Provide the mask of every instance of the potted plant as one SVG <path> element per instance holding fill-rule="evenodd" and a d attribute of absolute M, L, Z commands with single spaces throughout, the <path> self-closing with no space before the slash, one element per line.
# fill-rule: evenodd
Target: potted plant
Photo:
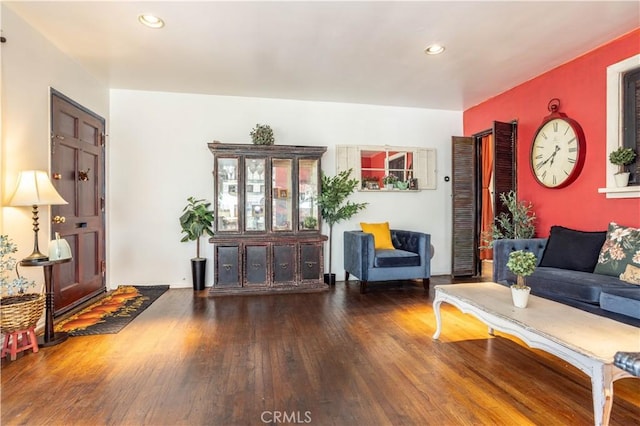
<path fill-rule="evenodd" d="M 256 124 L 255 128 L 251 130 L 250 135 L 252 139 L 253 144 L 260 145 L 273 145 L 275 140 L 274 139 L 273 131 L 269 125 Z"/>
<path fill-rule="evenodd" d="M 200 238 L 205 234 L 212 236 L 214 235 L 212 228 L 214 217 L 214 212 L 209 209 L 211 203 L 205 202 L 205 200 L 196 200 L 193 196 L 187 199 L 188 203 L 184 208 L 179 220 L 184 235 L 180 242 L 196 241 L 196 257 L 191 259 L 193 288 L 195 290 L 204 290 L 205 284 L 206 258 L 200 257 Z"/>
<path fill-rule="evenodd" d="M 529 202 L 517 200 L 516 192 L 512 190 L 507 193 L 500 193 L 500 199 L 507 208 L 508 212 L 502 212 L 494 218 L 491 231 L 483 235 L 482 239 L 485 244 L 480 248 L 492 248 L 494 240 L 501 239 L 524 239 L 533 238 L 535 234 L 535 222 L 536 216 L 533 210 L 533 205 Z"/>
<path fill-rule="evenodd" d="M 313 230 L 317 228 L 317 226 L 318 222 L 316 217 L 312 216 L 305 216 L 303 222 L 303 228 L 306 229 Z"/>
<path fill-rule="evenodd" d="M 6 334 L 35 327 L 43 312 L 45 299 L 43 294 L 39 293 L 26 293 L 27 288 L 35 286 L 35 282 L 26 279 L 17 274 L 16 261 L 10 254 L 17 252 L 17 247 L 7 235 L 0 235 L 0 330 Z M 12 279 L 9 276 L 10 272 L 16 269 L 17 277 Z"/>
<path fill-rule="evenodd" d="M 360 211 L 364 209 L 368 203 L 354 203 L 346 200 L 355 190 L 360 182 L 356 179 L 350 179 L 352 168 L 341 172 L 332 178 L 322 173 L 321 182 L 321 191 L 318 198 L 318 204 L 320 208 L 322 218 L 325 220 L 329 227 L 329 236 L 328 240 L 329 248 L 329 264 L 328 273 L 324 275 L 325 283 L 335 285 L 335 274 L 331 273 L 332 257 L 332 237 L 333 225 L 339 222 L 350 218 Z"/>
<path fill-rule="evenodd" d="M 513 304 L 519 308 L 525 308 L 528 302 L 528 298 L 530 291 L 530 287 L 526 286 L 525 277 L 531 275 L 535 270 L 537 262 L 536 256 L 531 252 L 521 250 L 510 252 L 507 264 L 507 268 L 516 275 L 517 279 L 515 284 L 511 286 Z"/>
<path fill-rule="evenodd" d="M 631 148 L 620 147 L 609 154 L 609 161 L 613 164 L 618 166 L 618 172 L 614 174 L 614 177 L 617 187 L 624 187 L 628 185 L 629 177 L 630 173 L 626 170 L 626 166 L 632 164 L 636 157 L 635 151 Z"/>
<path fill-rule="evenodd" d="M 384 187 L 387 189 L 392 189 L 396 183 L 399 179 L 395 175 L 391 174 L 384 176 L 382 182 L 383 180 Z"/>

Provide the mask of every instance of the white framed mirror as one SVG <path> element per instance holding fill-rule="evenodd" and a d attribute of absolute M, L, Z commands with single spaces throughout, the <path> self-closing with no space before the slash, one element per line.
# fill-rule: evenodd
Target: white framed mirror
<path fill-rule="evenodd" d="M 359 191 L 374 191 L 386 189 L 401 190 L 415 190 L 436 189 L 436 150 L 427 148 L 386 146 L 360 146 L 340 145 L 336 147 L 337 163 L 337 173 L 344 170 L 353 169 L 352 176 L 360 180 Z"/>

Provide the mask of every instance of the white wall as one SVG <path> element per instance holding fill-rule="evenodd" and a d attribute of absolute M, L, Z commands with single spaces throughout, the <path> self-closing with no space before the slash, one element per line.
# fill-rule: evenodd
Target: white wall
<path fill-rule="evenodd" d="M 1 45 L 1 105 L 0 177 L 2 181 L 2 214 L 0 218 L 0 232 L 9 235 L 18 245 L 19 251 L 13 257 L 20 259 L 30 254 L 33 247 L 33 234 L 30 208 L 3 207 L 14 188 L 18 172 L 24 169 L 39 169 L 49 171 L 50 129 L 50 87 L 54 88 L 102 116 L 109 122 L 109 91 L 105 84 L 99 82 L 4 5 L 0 5 L 2 34 L 8 41 Z M 46 251 L 50 233 L 49 208 L 40 208 L 39 246 Z M 23 268 L 22 273 L 42 284 L 42 270 L 38 268 Z"/>
<path fill-rule="evenodd" d="M 462 112 L 364 105 L 119 90 L 112 89 L 110 100 L 110 135 L 108 141 L 108 228 L 109 242 L 108 265 L 108 285 L 113 288 L 121 284 L 169 284 L 175 287 L 191 285 L 189 259 L 195 255 L 195 243 L 182 243 L 178 219 L 189 195 L 213 201 L 213 158 L 206 144 L 214 140 L 231 143 L 250 143 L 249 131 L 258 123 L 271 125 L 278 145 L 324 145 L 329 147 L 323 159 L 323 170 L 332 176 L 335 172 L 335 146 L 348 144 L 433 147 L 437 149 L 438 189 L 432 191 L 379 193 L 359 192 L 353 196 L 353 201 L 370 203 L 368 208 L 350 221 L 334 226 L 333 270 L 342 280 L 342 231 L 359 228 L 359 221 L 389 221 L 393 228 L 418 230 L 430 233 L 435 250 L 431 274 L 450 274 L 451 186 L 442 179 L 450 173 L 450 136 L 462 134 Z M 212 246 L 203 240 L 203 255 L 212 259 Z M 210 260 L 207 273 L 207 285 L 212 285 L 213 269 Z"/>

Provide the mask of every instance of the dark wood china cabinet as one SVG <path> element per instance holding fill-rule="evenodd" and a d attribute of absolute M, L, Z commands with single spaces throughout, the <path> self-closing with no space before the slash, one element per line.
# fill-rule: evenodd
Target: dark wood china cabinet
<path fill-rule="evenodd" d="M 320 186 L 321 158 L 327 147 L 306 146 L 230 144 L 215 141 L 207 145 L 214 156 L 214 198 L 215 214 L 214 235 L 209 241 L 214 244 L 214 262 L 215 276 L 211 294 L 226 294 L 325 290 L 327 286 L 323 281 L 323 246 L 328 237 L 320 234 L 321 219 L 317 202 Z"/>

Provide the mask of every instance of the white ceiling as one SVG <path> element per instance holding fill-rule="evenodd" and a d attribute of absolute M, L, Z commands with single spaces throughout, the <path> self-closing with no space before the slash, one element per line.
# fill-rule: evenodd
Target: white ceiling
<path fill-rule="evenodd" d="M 499 2 L 416 2 L 349 2 L 299 1 L 277 2 L 158 1 L 62 2 L 4 1 L 4 4 L 40 31 L 63 51 L 112 88 L 375 104 L 457 110 L 466 109 L 593 49 L 640 26 L 640 1 Z M 164 29 L 156 30 L 143 27 L 137 20 L 139 13 L 153 13 L 167 21 Z M 431 41 L 446 45 L 445 53 L 438 56 L 427 56 L 422 51 Z M 11 34 L 4 34 L 11 44 Z"/>

